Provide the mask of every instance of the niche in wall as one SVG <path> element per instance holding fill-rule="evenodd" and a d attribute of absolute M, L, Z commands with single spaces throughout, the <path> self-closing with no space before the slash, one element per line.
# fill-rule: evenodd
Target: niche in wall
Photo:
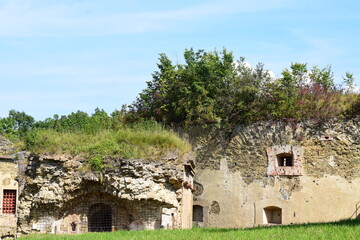
<path fill-rule="evenodd" d="M 267 171 L 267 175 L 270 176 L 282 175 L 285 176 L 299 176 L 303 174 L 302 162 L 303 160 L 303 151 L 301 147 L 294 146 L 290 145 L 277 145 L 267 148 L 268 164 Z"/>
<path fill-rule="evenodd" d="M 278 207 L 274 206 L 270 206 L 265 208 L 264 209 L 264 224 L 282 224 L 282 209 Z"/>

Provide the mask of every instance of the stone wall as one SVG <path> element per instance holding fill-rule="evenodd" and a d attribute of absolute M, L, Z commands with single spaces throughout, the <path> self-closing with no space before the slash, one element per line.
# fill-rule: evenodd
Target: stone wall
<path fill-rule="evenodd" d="M 93 212 L 102 211 L 105 219 L 111 219 L 111 230 L 132 229 L 143 229 L 191 227 L 193 216 L 191 208 L 194 204 L 196 225 L 208 227 L 249 227 L 271 224 L 288 224 L 331 221 L 347 218 L 358 218 L 360 213 L 360 118 L 356 118 L 340 121 L 333 120 L 322 124 L 309 121 L 298 123 L 276 122 L 259 122 L 248 125 L 238 125 L 231 133 L 221 130 L 193 129 L 187 133 L 196 154 L 196 178 L 193 182 L 194 169 L 191 160 L 185 165 L 176 165 L 172 162 L 136 160 L 107 159 L 106 166 L 100 174 L 89 170 L 85 160 L 80 157 L 64 156 L 42 156 L 19 153 L 14 159 L 0 162 L 0 171 L 7 173 L 12 180 L 16 177 L 19 184 L 19 201 L 17 215 L 19 233 L 41 232 L 68 233 L 88 232 L 97 220 Z M 17 162 L 18 171 L 7 171 Z"/>
<path fill-rule="evenodd" d="M 9 190 L 14 192 L 17 198 L 17 192 L 18 185 L 15 180 L 17 176 L 17 165 L 13 158 L 10 154 L 12 154 L 14 149 L 12 143 L 0 135 L 0 238 L 3 236 L 11 236 L 11 235 L 15 236 L 16 230 L 16 225 L 17 217 L 15 213 L 8 213 L 4 208 L 6 207 L 4 201 L 4 193 Z M 16 200 L 15 204 L 17 203 L 17 199 Z"/>
<path fill-rule="evenodd" d="M 226 134 L 222 131 L 207 131 L 198 130 L 190 131 L 189 137 L 197 154 L 196 189 L 194 193 L 194 204 L 203 207 L 203 221 L 199 225 L 217 227 L 249 227 L 266 224 L 277 224 L 276 216 L 280 214 L 281 224 L 288 224 L 312 222 L 333 221 L 346 218 L 355 218 L 359 215 L 360 185 L 360 118 L 341 121 L 332 121 L 322 124 L 315 123 L 310 121 L 299 123 L 273 122 L 259 122 L 249 125 L 240 125 L 230 134 Z M 282 167 L 273 165 L 276 160 L 276 156 L 292 156 L 295 165 Z"/>
<path fill-rule="evenodd" d="M 0 156 L 0 237 L 8 235 L 14 235 L 15 237 L 16 231 L 16 225 L 17 217 L 15 213 L 10 213 L 4 212 L 5 205 L 4 201 L 4 195 L 5 191 L 10 190 L 15 191 L 16 196 L 17 188 L 17 182 L 14 180 L 17 175 L 17 166 L 15 162 L 11 158 Z M 16 201 L 17 203 L 17 198 Z"/>
<path fill-rule="evenodd" d="M 19 174 L 19 180 L 23 189 L 20 196 L 20 202 L 18 212 L 18 233 L 40 232 L 57 233 L 81 233 L 91 231 L 105 231 L 151 229 L 156 229 L 168 226 L 172 228 L 191 227 L 182 225 L 182 218 L 192 218 L 185 215 L 191 214 L 192 198 L 183 198 L 184 193 L 189 190 L 183 186 L 184 179 L 191 179 L 183 165 L 175 165 L 170 162 L 138 160 L 128 160 L 109 158 L 104 163 L 106 167 L 100 172 L 96 173 L 90 170 L 85 160 L 80 157 L 60 156 L 31 155 L 27 165 Z M 171 212 L 171 227 L 168 222 L 162 223 L 163 215 L 169 208 Z M 185 207 L 191 209 L 184 212 Z"/>
<path fill-rule="evenodd" d="M 157 229 L 161 227 L 162 205 L 157 202 L 151 201 L 130 201 L 121 199 L 113 196 L 107 193 L 101 193 L 97 192 L 80 196 L 64 204 L 62 208 L 56 211 L 45 206 L 32 211 L 31 216 L 32 230 L 44 233 L 83 233 L 91 231 L 107 231 L 130 230 Z M 105 221 L 107 220 L 112 222 L 110 223 L 103 222 L 102 225 L 98 225 L 96 221 Z M 106 211 L 97 216 L 97 211 Z M 109 215 L 103 217 L 107 210 Z"/>

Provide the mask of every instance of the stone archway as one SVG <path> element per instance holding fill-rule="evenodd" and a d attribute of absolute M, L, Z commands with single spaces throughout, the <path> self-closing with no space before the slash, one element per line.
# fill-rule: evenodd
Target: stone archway
<path fill-rule="evenodd" d="M 91 232 L 108 232 L 112 231 L 112 210 L 110 206 L 106 204 L 102 203 L 98 203 L 91 206 L 90 206 L 88 214 L 88 231 Z"/>

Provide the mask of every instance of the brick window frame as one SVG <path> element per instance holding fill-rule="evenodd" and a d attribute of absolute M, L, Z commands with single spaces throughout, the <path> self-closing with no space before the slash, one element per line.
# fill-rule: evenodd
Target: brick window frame
<path fill-rule="evenodd" d="M 268 162 L 267 173 L 268 176 L 277 176 L 275 175 L 284 176 L 299 176 L 303 175 L 303 169 L 302 165 L 303 157 L 303 149 L 300 147 L 289 145 L 276 145 L 266 149 L 268 158 Z M 279 166 L 279 159 L 280 157 L 292 158 L 292 164 L 289 166 Z"/>
<path fill-rule="evenodd" d="M 2 214 L 16 214 L 16 190 L 3 190 L 2 208 Z"/>

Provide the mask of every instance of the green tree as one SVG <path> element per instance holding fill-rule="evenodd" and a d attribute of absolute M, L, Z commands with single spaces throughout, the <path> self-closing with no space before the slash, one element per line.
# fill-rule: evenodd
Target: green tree
<path fill-rule="evenodd" d="M 322 69 L 320 69 L 316 66 L 313 67 L 310 74 L 310 78 L 313 84 L 317 84 L 321 86 L 323 88 L 327 90 L 331 90 L 335 88 L 333 73 L 331 69 L 331 66 L 330 65 Z"/>
<path fill-rule="evenodd" d="M 130 108 L 130 112 L 142 118 L 154 118 L 159 121 L 163 121 L 167 123 L 182 123 L 186 125 L 205 125 L 211 123 L 221 124 L 223 125 L 253 120 L 260 118 L 265 109 L 263 96 L 268 94 L 267 89 L 271 79 L 268 71 L 264 69 L 264 65 L 260 63 L 255 68 L 247 67 L 243 57 L 235 63 L 233 55 L 225 49 L 221 51 L 213 51 L 207 52 L 203 50 L 195 51 L 191 49 L 184 52 L 184 57 L 185 63 L 174 65 L 165 54 L 160 54 L 158 66 L 158 70 L 152 75 L 152 80 L 147 83 L 147 87 L 139 96 L 137 100 Z"/>
<path fill-rule="evenodd" d="M 16 110 L 10 110 L 9 113 L 9 118 L 11 122 L 14 122 L 14 126 L 13 124 L 14 129 L 20 136 L 24 136 L 26 133 L 26 132 L 30 130 L 35 122 L 34 118 L 32 116 L 28 115 L 24 112 L 14 111 Z"/>
<path fill-rule="evenodd" d="M 29 115 L 28 115 L 24 112 L 14 111 L 16 110 L 10 110 L 9 113 L 8 117 L 4 118 L 0 118 L 0 134 L 4 135 L 8 138 L 13 141 L 17 141 L 24 137 L 27 132 L 33 128 L 35 121 L 33 117 Z"/>
<path fill-rule="evenodd" d="M 172 122 L 185 122 L 185 124 L 202 124 L 215 122 L 219 122 L 226 114 L 221 106 L 225 101 L 220 97 L 224 96 L 224 91 L 235 76 L 235 73 L 233 64 L 234 60 L 231 52 L 227 52 L 225 49 L 221 52 L 206 52 L 203 50 L 195 51 L 192 49 L 184 51 L 184 56 L 185 64 L 179 64 L 173 65 L 165 54 L 160 54 L 158 66 L 159 70 L 154 72 L 152 81 L 147 82 L 147 88 L 142 92 L 137 100 L 131 107 L 136 113 L 143 117 L 148 118 L 152 117 L 159 121 Z"/>
<path fill-rule="evenodd" d="M 103 129 L 110 129 L 112 126 L 112 121 L 110 116 L 102 109 L 96 108 L 94 113 L 91 115 L 90 120 L 90 129 L 87 130 L 91 132 L 92 133 L 96 133 Z"/>
<path fill-rule="evenodd" d="M 297 63 L 292 63 L 289 70 L 286 68 L 282 73 L 282 77 L 276 80 L 271 86 L 272 95 L 270 103 L 273 117 L 278 118 L 298 118 L 295 107 L 299 94 L 300 88 L 308 84 L 308 75 L 307 64 Z"/>
<path fill-rule="evenodd" d="M 353 74 L 349 72 L 346 72 L 345 77 L 343 77 L 343 83 L 349 92 L 352 92 L 354 90 L 355 86 L 355 79 Z"/>
<path fill-rule="evenodd" d="M 222 96 L 225 96 L 224 101 L 228 107 L 227 108 L 228 118 L 229 122 L 245 122 L 259 119 L 264 113 L 264 99 L 268 93 L 267 89 L 271 79 L 269 72 L 264 69 L 264 64 L 258 63 L 255 68 L 250 67 L 243 61 L 245 60 L 242 56 L 236 63 L 236 77 L 231 81 L 229 83 L 226 89 L 222 92 Z"/>
<path fill-rule="evenodd" d="M 0 133 L 5 134 L 16 134 L 15 123 L 14 119 L 8 117 L 6 118 L 1 118 L 0 121 Z"/>

